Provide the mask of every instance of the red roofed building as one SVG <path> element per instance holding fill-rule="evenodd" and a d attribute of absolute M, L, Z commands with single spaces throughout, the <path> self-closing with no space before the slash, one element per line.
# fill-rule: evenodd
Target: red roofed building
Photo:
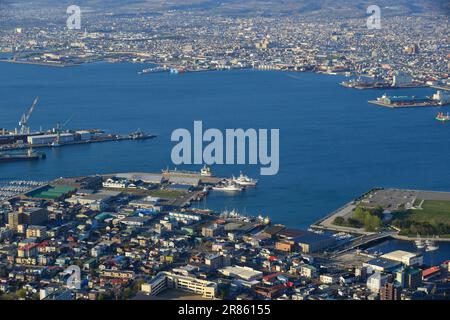
<path fill-rule="evenodd" d="M 272 299 L 281 296 L 287 289 L 287 288 L 284 284 L 278 284 L 280 285 L 267 286 L 263 286 L 261 285 L 255 286 L 255 290 L 254 288 L 255 293 L 266 298 Z"/>
<path fill-rule="evenodd" d="M 441 270 L 439 266 L 434 266 L 425 270 L 423 270 L 422 275 L 422 279 L 425 280 L 429 279 L 435 276 L 440 275 L 441 271 L 440 273 Z"/>
<path fill-rule="evenodd" d="M 278 273 L 274 273 L 264 276 L 263 279 L 265 281 L 269 281 L 274 278 L 281 274 L 282 273 L 276 272 Z"/>
<path fill-rule="evenodd" d="M 28 258 L 33 257 L 37 255 L 37 244 L 33 243 L 19 247 L 18 250 L 18 257 L 23 258 Z"/>

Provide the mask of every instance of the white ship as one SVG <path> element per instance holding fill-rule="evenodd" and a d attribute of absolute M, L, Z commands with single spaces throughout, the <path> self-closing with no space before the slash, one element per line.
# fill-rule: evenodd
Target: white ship
<path fill-rule="evenodd" d="M 418 249 L 423 249 L 425 247 L 425 243 L 424 242 L 420 237 L 420 235 L 417 235 L 417 240 L 415 240 L 415 244 Z"/>
<path fill-rule="evenodd" d="M 428 240 L 426 242 L 426 247 L 425 251 L 429 252 L 438 250 L 439 248 L 439 247 L 434 241 Z"/>
<path fill-rule="evenodd" d="M 218 191 L 230 191 L 232 192 L 241 191 L 245 190 L 243 189 L 245 188 L 232 182 L 229 181 L 227 182 L 228 183 L 215 185 L 212 189 Z"/>
<path fill-rule="evenodd" d="M 250 178 L 242 173 L 241 171 L 240 174 L 238 178 L 232 177 L 232 182 L 242 186 L 256 186 L 256 185 L 258 182 L 258 180 Z"/>
<path fill-rule="evenodd" d="M 200 174 L 202 175 L 200 176 L 204 176 L 211 177 L 212 175 L 212 173 L 211 168 L 205 165 L 201 170 Z"/>

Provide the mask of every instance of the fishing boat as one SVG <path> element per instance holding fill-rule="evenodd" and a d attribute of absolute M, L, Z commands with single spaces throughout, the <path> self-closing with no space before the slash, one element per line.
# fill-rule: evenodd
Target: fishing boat
<path fill-rule="evenodd" d="M 205 165 L 205 167 L 204 165 L 200 172 L 201 176 L 205 176 L 210 177 L 212 176 L 212 173 L 211 168 Z"/>
<path fill-rule="evenodd" d="M 225 182 L 227 183 L 223 183 L 213 186 L 212 189 L 218 191 L 225 191 L 234 192 L 243 191 L 244 189 L 245 188 L 241 186 L 229 181 Z"/>
<path fill-rule="evenodd" d="M 232 182 L 242 186 L 256 186 L 259 180 L 253 179 L 243 174 L 241 170 L 239 177 L 235 178 L 233 175 L 232 179 Z"/>
<path fill-rule="evenodd" d="M 439 247 L 435 242 L 431 240 L 427 240 L 426 243 L 426 247 L 425 251 L 430 252 L 435 251 L 439 249 Z"/>
<path fill-rule="evenodd" d="M 444 113 L 440 112 L 440 114 L 439 112 L 435 119 L 442 122 L 450 121 L 450 116 L 448 112 L 445 116 Z"/>
<path fill-rule="evenodd" d="M 417 236 L 417 240 L 415 240 L 415 244 L 418 249 L 423 249 L 425 246 L 425 244 L 423 240 L 421 239 L 419 233 Z"/>

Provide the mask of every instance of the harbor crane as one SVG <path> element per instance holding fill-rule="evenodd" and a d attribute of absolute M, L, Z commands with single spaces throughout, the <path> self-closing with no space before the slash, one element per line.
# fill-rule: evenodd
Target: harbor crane
<path fill-rule="evenodd" d="M 29 118 L 30 118 L 39 100 L 39 97 L 36 97 L 33 102 L 29 110 L 26 114 L 23 114 L 19 122 L 20 130 L 20 134 L 27 134 L 30 132 L 30 128 L 27 126 Z"/>
<path fill-rule="evenodd" d="M 56 132 L 57 136 L 55 140 L 53 141 L 51 145 L 54 147 L 56 147 L 60 146 L 60 138 L 62 131 L 63 128 L 72 120 L 73 116 L 72 114 L 61 126 L 59 122 L 58 122 L 55 129 L 53 130 Z"/>

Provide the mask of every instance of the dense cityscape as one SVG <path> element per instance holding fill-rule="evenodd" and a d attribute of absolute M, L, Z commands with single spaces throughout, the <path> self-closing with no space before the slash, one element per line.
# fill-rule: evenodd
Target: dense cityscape
<path fill-rule="evenodd" d="M 231 179 L 215 177 L 208 167 L 200 172 L 166 171 L 159 173 L 123 173 L 112 175 L 57 179 L 48 184 L 17 181 L 10 185 L 10 197 L 3 202 L 1 213 L 4 225 L 0 230 L 0 278 L 1 298 L 6 299 L 41 299 L 60 300 L 83 299 L 225 299 L 249 300 L 260 299 L 303 300 L 344 299 L 368 300 L 443 299 L 448 297 L 449 286 L 447 282 L 450 265 L 448 260 L 436 265 L 425 265 L 421 252 L 393 251 L 382 255 L 362 249 L 385 238 L 402 234 L 394 232 L 388 211 L 381 209 L 384 225 L 373 225 L 366 221 L 364 226 L 344 226 L 337 220 L 349 221 L 347 209 L 350 205 L 350 217 L 356 220 L 363 210 L 370 210 L 369 217 L 382 207 L 393 209 L 432 200 L 420 200 L 427 198 L 444 200 L 448 208 L 450 193 L 438 194 L 391 190 L 373 190 L 315 225 L 313 229 L 301 230 L 274 223 L 267 217 L 251 217 L 232 211 L 216 212 L 206 209 L 199 209 L 195 204 L 207 197 L 210 190 L 228 192 L 226 181 L 232 181 L 243 188 L 253 188 L 259 182 L 244 175 Z M 428 251 L 436 250 L 435 238 L 415 240 L 418 247 Z M 79 272 L 74 279 L 71 272 L 74 265 Z M 325 234 L 323 230 L 335 231 L 335 235 Z M 326 224 L 333 217 L 334 222 Z"/>
<path fill-rule="evenodd" d="M 233 210 L 213 210 L 203 207 L 211 192 L 229 192 L 236 194 L 256 186 L 261 181 L 242 174 L 236 177 L 218 177 L 206 166 L 198 171 L 164 170 L 156 173 L 144 172 L 103 173 L 38 181 L 30 179 L 7 181 L 0 180 L 0 300 L 169 300 L 445 300 L 450 298 L 450 258 L 427 262 L 423 254 L 439 250 L 439 243 L 450 241 L 450 193 L 412 190 L 375 188 L 345 204 L 304 230 L 280 224 L 265 216 L 254 216 Z M 364 9 L 354 17 L 290 15 L 207 14 L 197 10 L 166 10 L 128 14 L 81 7 L 82 17 L 80 30 L 67 30 L 65 7 L 46 7 L 19 11 L 20 5 L 8 1 L 0 5 L 0 63 L 32 64 L 67 68 L 97 62 L 142 64 L 140 75 L 163 72 L 180 73 L 249 69 L 286 72 L 310 72 L 348 76 L 350 80 L 341 83 L 347 90 L 373 88 L 403 89 L 431 87 L 438 91 L 428 98 L 383 96 L 370 102 L 387 107 L 442 106 L 450 103 L 450 47 L 448 14 L 424 11 L 410 16 L 381 13 L 382 29 L 369 29 Z M 65 145 L 124 140 L 142 140 L 156 137 L 139 131 L 124 136 L 92 130 L 68 130 L 58 127 L 46 132 L 31 132 L 27 124 L 38 98 L 21 120 L 19 129 L 6 128 L 0 123 L 0 150 L 29 149 L 28 157 L 43 158 L 42 154 L 34 152 L 32 148 L 71 148 Z M 414 243 L 415 251 L 397 250 L 381 253 L 370 248 L 386 239 L 396 239 Z M 443 122 L 450 119 L 440 112 L 436 119 Z"/>
<path fill-rule="evenodd" d="M 238 68 L 254 68 L 268 70 L 315 71 L 319 72 L 369 76 L 374 78 L 391 79 L 395 73 L 405 73 L 420 84 L 447 85 L 449 61 L 448 15 L 389 16 L 383 17 L 381 29 L 367 29 L 366 18 L 342 19 L 309 19 L 303 16 L 271 17 L 247 17 L 205 16 L 189 11 L 173 11 L 152 15 L 131 15 L 87 13 L 83 15 L 81 30 L 68 30 L 63 19 L 51 20 L 62 15 L 50 10 L 38 13 L 42 20 L 52 22 L 36 25 L 27 23 L 23 25 L 14 21 L 28 21 L 17 12 L 6 18 L 0 34 L 1 51 L 13 53 L 11 60 L 61 65 L 102 60 L 144 62 L 190 71 L 224 70 Z"/>

